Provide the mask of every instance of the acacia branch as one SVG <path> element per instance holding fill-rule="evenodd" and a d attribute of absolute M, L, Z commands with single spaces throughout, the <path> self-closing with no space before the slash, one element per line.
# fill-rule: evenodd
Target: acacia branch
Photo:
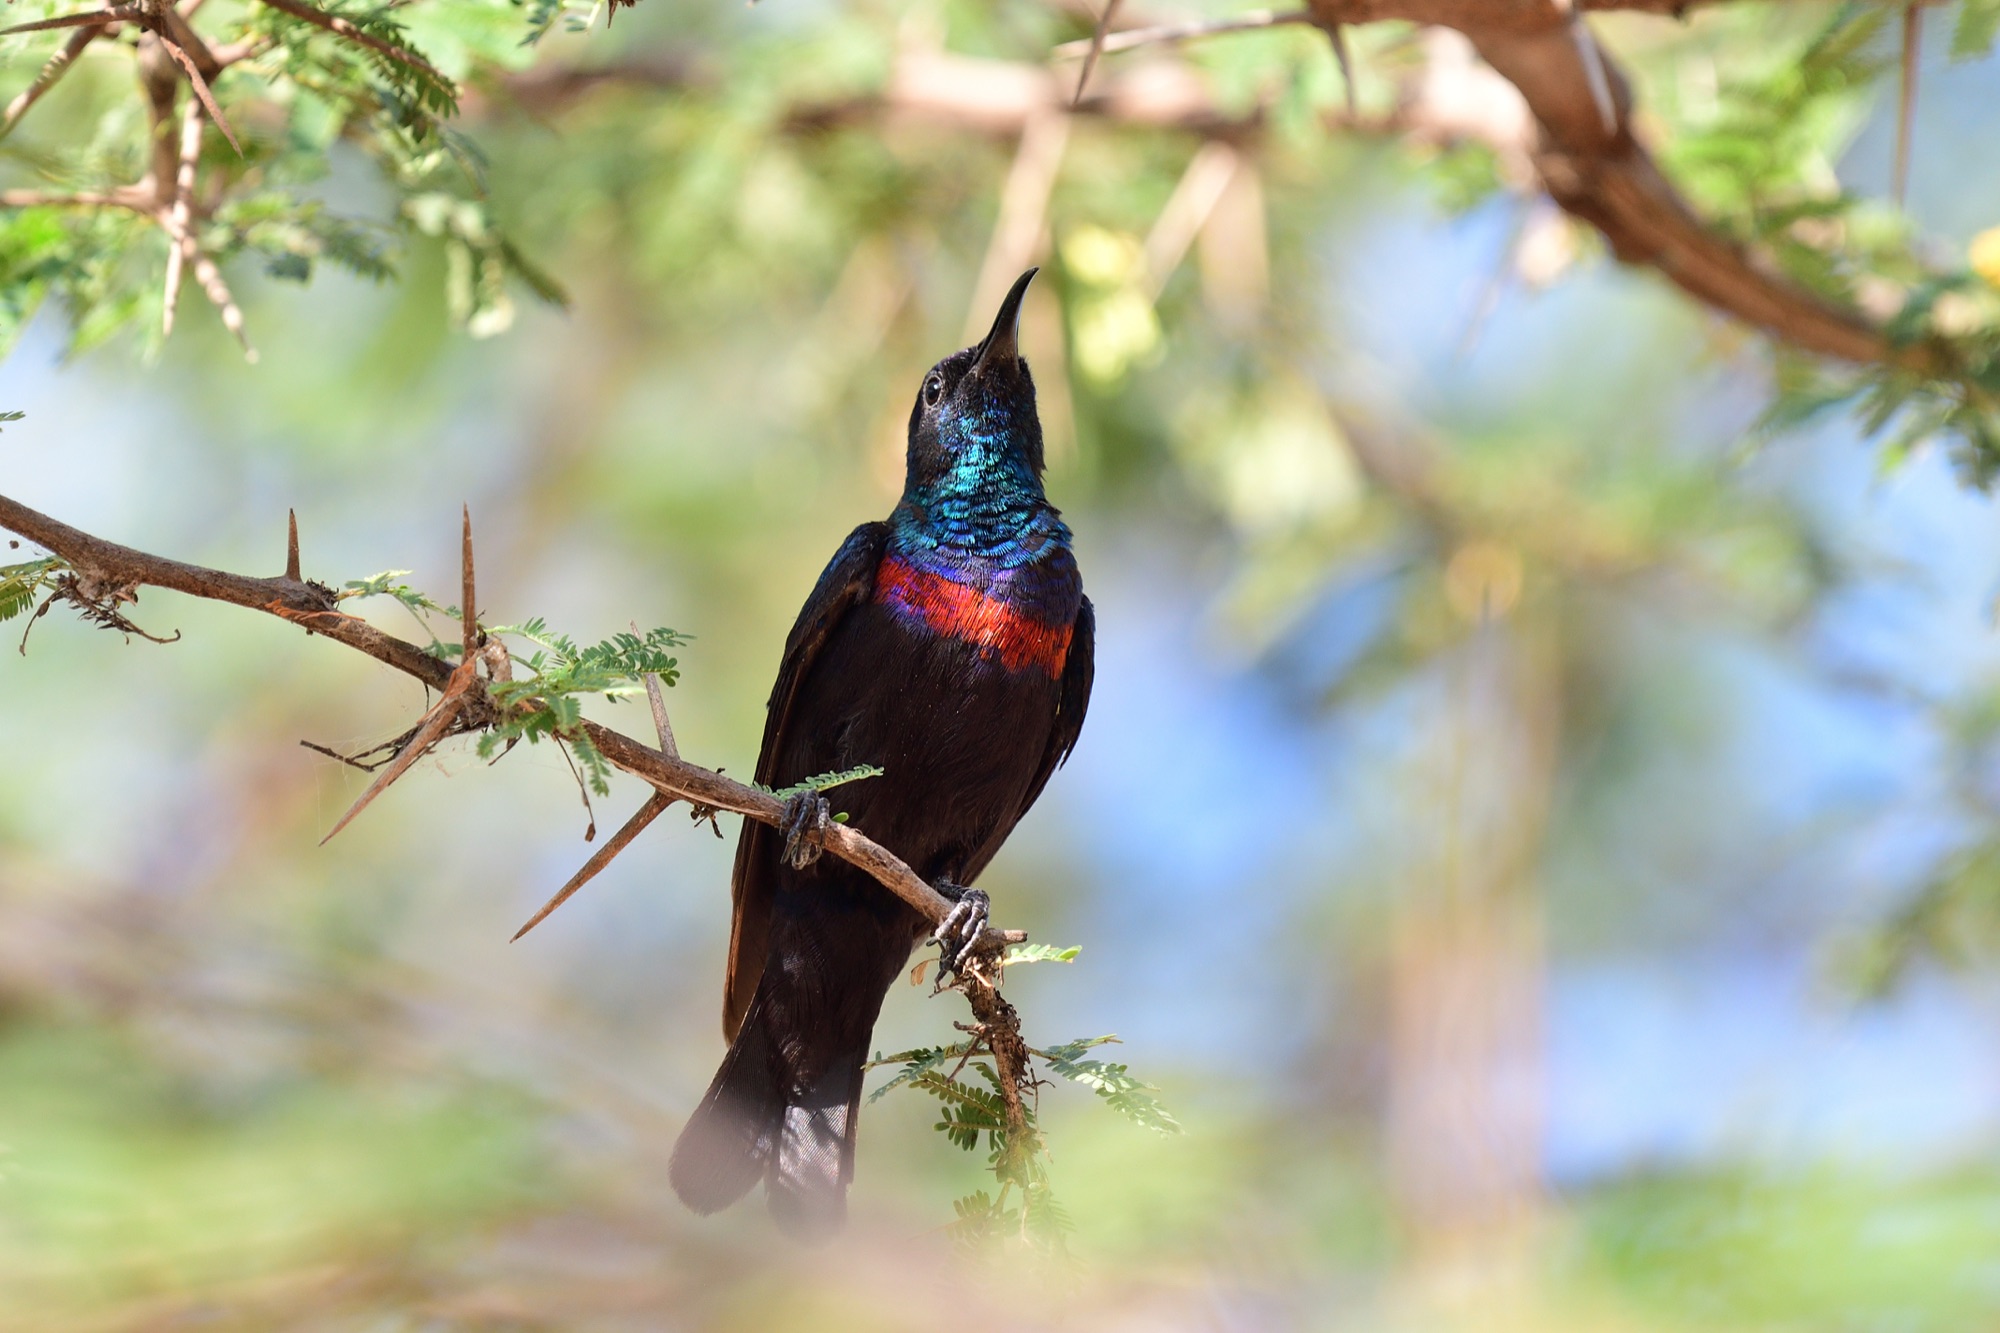
<path fill-rule="evenodd" d="M 256 577 L 203 567 L 135 550 L 78 530 L 0 494 L 0 526 L 38 544 L 66 561 L 90 586 L 129 595 L 145 585 L 267 613 L 360 652 L 443 693 L 452 687 L 455 668 L 417 646 L 338 609 L 334 592 L 325 585 L 288 576 Z M 595 722 L 584 721 L 583 732 L 608 762 L 644 781 L 664 795 L 779 826 L 783 805 L 772 795 L 676 757 Z M 820 835 L 824 850 L 863 870 L 932 923 L 941 922 L 954 906 L 896 856 L 847 824 L 831 823 Z M 1019 932 L 988 929 L 979 947 L 986 952 L 1023 938 Z M 476 680 L 464 688 L 491 707 L 482 683 Z"/>
<path fill-rule="evenodd" d="M 1331 33 L 1346 25 L 1399 19 L 1461 33 L 1480 60 L 1417 72 L 1404 83 L 1395 108 L 1372 116 L 1329 117 L 1330 123 L 1350 130 L 1438 142 L 1478 141 L 1515 166 L 1516 187 L 1544 190 L 1566 212 L 1598 229 L 1621 262 L 1656 269 L 1696 299 L 1804 350 L 1852 362 L 1891 364 L 1925 375 L 1950 374 L 1950 358 L 1938 345 L 1894 346 L 1879 325 L 1860 311 L 1830 302 L 1778 271 L 1767 259 L 1708 224 L 1664 173 L 1634 132 L 1630 81 L 1581 21 L 1580 13 L 1619 9 L 1677 15 L 1689 6 L 1667 0 L 1579 0 L 1573 9 L 1554 0 L 1311 0 L 1310 21 Z M 1038 116 L 1069 113 L 1069 89 L 1046 67 L 910 49 L 900 54 L 885 88 L 874 96 L 798 108 L 790 122 L 801 129 L 876 119 L 1015 137 Z M 1261 114 L 1223 110 L 1192 70 L 1166 62 L 1128 79 L 1101 76 L 1074 112 L 1133 126 L 1245 141 L 1261 129 Z M 1153 28 L 1106 35 L 1104 53 L 1202 32 Z M 1293 17 L 1250 15 L 1252 28 Z M 1058 54 L 1088 54 L 1090 41 L 1058 49 Z M 621 71 L 604 77 L 645 81 L 642 72 Z"/>
<path fill-rule="evenodd" d="M 1320 26 L 1396 19 L 1454 29 L 1468 39 L 1482 60 L 1517 90 L 1532 116 L 1533 141 L 1506 145 L 1514 152 L 1527 151 L 1543 188 L 1561 208 L 1596 228 L 1624 263 L 1653 267 L 1698 300 L 1810 352 L 1854 362 L 1895 364 L 1928 375 L 1944 371 L 1937 348 L 1894 348 L 1881 328 L 1860 312 L 1834 304 L 1785 276 L 1762 257 L 1711 227 L 1663 173 L 1634 131 L 1632 88 L 1621 69 L 1562 0 L 1309 0 Z M 1579 0 L 1576 10 L 1632 9 L 1679 15 L 1686 6 L 1653 0 Z"/>

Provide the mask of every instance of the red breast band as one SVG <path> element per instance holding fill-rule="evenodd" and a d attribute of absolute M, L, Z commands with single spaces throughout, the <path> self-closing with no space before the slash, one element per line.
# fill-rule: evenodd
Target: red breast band
<path fill-rule="evenodd" d="M 900 606 L 915 612 L 936 632 L 977 646 L 985 654 L 996 655 L 1010 672 L 1037 666 L 1053 679 L 1063 672 L 1074 626 L 1046 624 L 1023 614 L 1001 600 L 937 574 L 916 569 L 893 557 L 885 558 L 878 571 L 874 599 L 878 602 Z"/>

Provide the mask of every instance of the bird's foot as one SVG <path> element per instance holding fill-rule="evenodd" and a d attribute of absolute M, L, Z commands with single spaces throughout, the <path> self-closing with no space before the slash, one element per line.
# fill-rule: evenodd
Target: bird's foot
<path fill-rule="evenodd" d="M 933 886 L 944 896 L 954 901 L 954 907 L 932 933 L 932 938 L 940 944 L 942 969 L 960 974 L 989 923 L 990 898 L 984 891 L 959 885 L 948 879 L 941 879 Z"/>
<path fill-rule="evenodd" d="M 784 802 L 779 828 L 785 839 L 782 855 L 785 862 L 794 869 L 805 869 L 821 856 L 820 836 L 831 824 L 829 802 L 816 791 L 804 791 Z"/>

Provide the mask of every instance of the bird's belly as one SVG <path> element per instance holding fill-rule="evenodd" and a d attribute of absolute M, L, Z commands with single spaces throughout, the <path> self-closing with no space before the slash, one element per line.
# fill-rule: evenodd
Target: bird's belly
<path fill-rule="evenodd" d="M 997 831 L 1017 819 L 1048 744 L 1060 687 L 1037 663 L 1011 668 L 999 653 L 935 632 L 880 604 L 857 608 L 828 643 L 794 715 L 817 721 L 793 738 L 777 769 L 784 783 L 861 764 L 880 766 L 884 775 L 844 785 L 828 794 L 834 809 L 848 812 L 853 825 L 898 854 L 927 878 L 953 873 Z"/>

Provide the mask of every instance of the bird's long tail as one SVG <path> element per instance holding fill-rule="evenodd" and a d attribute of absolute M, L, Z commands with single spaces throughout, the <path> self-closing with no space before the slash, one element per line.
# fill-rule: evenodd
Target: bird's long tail
<path fill-rule="evenodd" d="M 885 992 L 909 955 L 909 935 L 869 931 L 868 947 L 850 935 L 847 949 L 827 950 L 818 923 L 792 922 L 775 929 L 770 957 L 740 1029 L 703 1099 L 682 1131 L 669 1164 L 669 1180 L 681 1200 L 696 1213 L 711 1213 L 736 1202 L 762 1178 L 772 1214 L 783 1232 L 811 1241 L 831 1234 L 845 1219 L 847 1186 L 852 1179 L 858 1114 L 869 1041 Z M 837 970 L 821 970 L 830 956 L 841 959 Z"/>

